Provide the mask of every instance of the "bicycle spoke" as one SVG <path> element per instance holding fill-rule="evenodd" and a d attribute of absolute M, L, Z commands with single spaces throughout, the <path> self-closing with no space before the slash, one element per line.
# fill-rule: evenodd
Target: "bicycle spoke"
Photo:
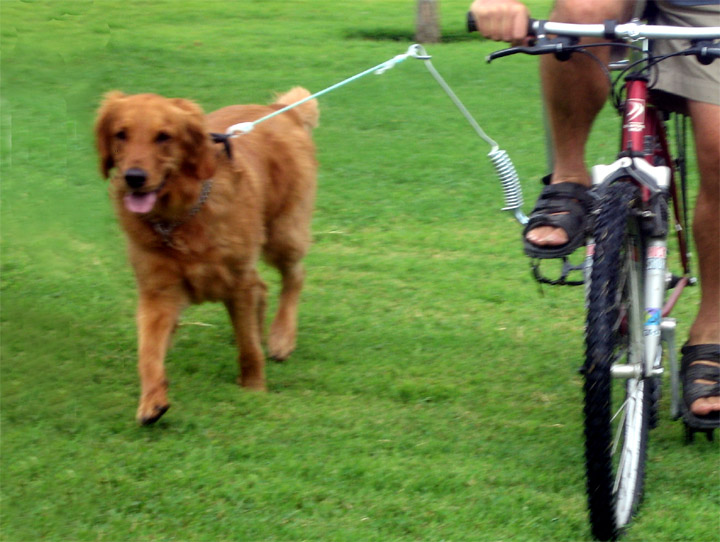
<path fill-rule="evenodd" d="M 616 413 L 611 419 L 611 424 L 622 412 L 622 417 L 617 426 L 611 455 L 615 455 L 620 439 L 622 436 L 625 428 L 625 424 L 628 417 L 628 413 L 631 409 L 629 406 L 632 401 L 632 407 L 634 408 L 636 400 L 637 382 L 638 381 L 634 380 L 630 382 L 635 384 L 635 389 L 628 392 L 626 397 L 622 404 L 618 408 Z"/>
<path fill-rule="evenodd" d="M 621 427 L 624 422 L 626 411 L 626 407 L 628 403 L 629 399 L 626 399 L 619 407 L 616 412 L 611 419 L 612 423 L 617 417 L 620 413 L 623 413 L 623 418 L 620 422 Z M 614 447 L 613 450 L 613 454 L 615 450 L 615 448 Z"/>

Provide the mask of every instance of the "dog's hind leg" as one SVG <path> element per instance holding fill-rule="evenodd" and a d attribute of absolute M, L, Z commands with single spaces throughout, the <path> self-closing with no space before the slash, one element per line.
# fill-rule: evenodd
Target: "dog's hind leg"
<path fill-rule="evenodd" d="M 266 389 L 265 374 L 265 361 L 262 349 L 262 329 L 261 316 L 264 312 L 266 293 L 266 286 L 254 271 L 240 284 L 234 297 L 225 302 L 234 328 L 239 354 L 239 362 L 240 374 L 238 382 L 244 388 L 263 391 Z"/>
<path fill-rule="evenodd" d="M 172 334 L 176 327 L 182 304 L 157 296 L 145 295 L 141 293 L 137 313 L 138 335 L 138 367 L 141 383 L 141 395 L 137 415 L 138 422 L 144 425 L 152 424 L 160 418 L 170 407 L 167 397 L 168 382 L 166 376 L 164 362 Z"/>
<path fill-rule="evenodd" d="M 282 277 L 282 284 L 278 309 L 270 329 L 268 344 L 269 357 L 277 361 L 283 361 L 292 353 L 296 346 L 297 324 L 297 316 L 300 296 L 304 281 L 304 267 L 300 261 L 288 262 L 277 265 Z"/>

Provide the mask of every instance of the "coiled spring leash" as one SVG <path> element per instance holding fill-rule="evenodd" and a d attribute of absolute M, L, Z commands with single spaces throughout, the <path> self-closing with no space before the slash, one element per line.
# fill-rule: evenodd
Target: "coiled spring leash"
<path fill-rule="evenodd" d="M 501 183 L 505 200 L 505 207 L 501 210 L 512 212 L 520 224 L 525 225 L 528 221 L 528 217 L 522 212 L 523 199 L 521 186 L 518 174 L 507 152 L 499 148 L 498 143 L 487 135 L 457 96 L 435 68 L 430 60 L 431 56 L 427 54 L 422 46 L 417 44 L 412 47 L 416 47 L 419 54 L 418 58 L 424 61 L 425 66 L 437 82 L 476 132 L 478 136 L 491 146 L 488 156 L 494 167 Z"/>
<path fill-rule="evenodd" d="M 409 47 L 406 53 L 398 55 L 378 65 L 368 69 L 294 103 L 289 105 L 255 121 L 239 123 L 231 126 L 226 130 L 226 134 L 233 137 L 248 133 L 258 124 L 341 87 L 369 74 L 381 75 L 399 63 L 410 57 L 423 61 L 427 69 L 476 132 L 478 136 L 491 146 L 488 156 L 494 167 L 501 183 L 505 200 L 505 207 L 501 210 L 513 212 L 519 223 L 525 225 L 529 220 L 522 210 L 523 199 L 521 186 L 517 172 L 509 156 L 505 150 L 500 149 L 498 143 L 488 136 L 432 64 L 431 57 L 420 44 L 414 44 Z"/>

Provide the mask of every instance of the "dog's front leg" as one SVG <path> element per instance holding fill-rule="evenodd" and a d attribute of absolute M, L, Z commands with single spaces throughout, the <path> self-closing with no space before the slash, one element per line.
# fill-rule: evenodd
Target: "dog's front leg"
<path fill-rule="evenodd" d="M 152 424 L 160 418 L 168 409 L 170 405 L 167 398 L 168 383 L 165 372 L 164 361 L 170 342 L 171 337 L 177 323 L 181 308 L 181 304 L 176 300 L 165 297 L 140 293 L 137 317 L 138 333 L 138 366 L 141 383 L 141 394 L 137 417 L 138 422 L 144 425 Z"/>
<path fill-rule="evenodd" d="M 226 305 L 234 328 L 239 354 L 239 364 L 240 374 L 238 382 L 242 387 L 262 391 L 266 391 L 265 372 L 265 360 L 262 348 L 262 324 L 264 317 L 264 312 L 266 293 L 266 287 L 257 274 L 252 272 L 239 286 L 233 298 L 226 301 Z"/>
<path fill-rule="evenodd" d="M 268 342 L 269 356 L 276 361 L 283 361 L 295 350 L 297 330 L 297 317 L 299 301 L 304 279 L 304 270 L 301 262 L 290 262 L 278 265 L 282 278 L 282 286 L 277 313 L 270 328 L 270 333 Z"/>

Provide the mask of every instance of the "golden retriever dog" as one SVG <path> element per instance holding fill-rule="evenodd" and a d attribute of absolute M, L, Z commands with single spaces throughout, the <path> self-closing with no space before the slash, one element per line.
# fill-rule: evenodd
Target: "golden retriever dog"
<path fill-rule="evenodd" d="M 301 261 L 310 246 L 310 226 L 316 188 L 316 163 L 311 131 L 320 116 L 315 99 L 255 126 L 250 132 L 217 144 L 211 136 L 237 123 L 253 121 L 310 95 L 308 91 L 298 87 L 277 98 L 273 105 L 234 105 L 204 115 L 199 106 L 185 99 L 171 99 L 152 94 L 126 95 L 116 90 L 105 95 L 94 126 L 102 176 L 110 179 L 110 195 L 128 242 L 129 259 L 135 272 L 139 294 L 137 314 L 139 371 L 141 390 L 137 419 L 142 425 L 156 422 L 169 408 L 164 359 L 183 307 L 206 301 L 223 301 L 229 313 L 239 351 L 239 385 L 254 390 L 266 390 L 262 337 L 266 288 L 256 269 L 260 256 L 281 272 L 282 284 L 278 309 L 268 336 L 268 355 L 277 360 L 285 360 L 295 348 L 299 298 L 305 274 Z"/>

